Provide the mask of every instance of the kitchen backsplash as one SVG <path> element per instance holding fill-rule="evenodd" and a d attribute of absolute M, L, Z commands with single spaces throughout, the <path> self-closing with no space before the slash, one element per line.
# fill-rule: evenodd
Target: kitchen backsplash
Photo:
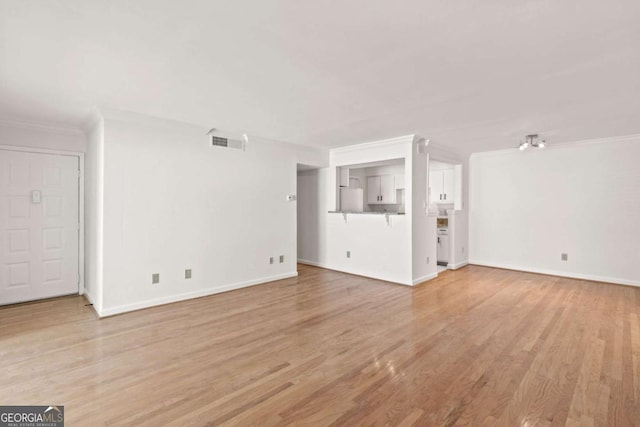
<path fill-rule="evenodd" d="M 386 204 L 384 205 L 368 205 L 369 209 L 369 211 L 376 212 L 402 212 L 405 205 L 401 204 Z"/>

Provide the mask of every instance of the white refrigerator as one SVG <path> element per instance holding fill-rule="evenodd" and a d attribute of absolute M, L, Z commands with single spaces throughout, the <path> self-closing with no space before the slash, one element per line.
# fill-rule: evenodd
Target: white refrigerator
<path fill-rule="evenodd" d="M 362 188 L 348 188 L 344 187 L 340 189 L 340 211 L 347 212 L 363 212 L 364 197 Z"/>

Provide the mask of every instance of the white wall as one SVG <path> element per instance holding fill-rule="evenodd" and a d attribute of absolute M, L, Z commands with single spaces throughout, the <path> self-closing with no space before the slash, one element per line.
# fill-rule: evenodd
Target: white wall
<path fill-rule="evenodd" d="M 104 267 L 102 316 L 296 275 L 296 203 L 287 201 L 285 196 L 296 193 L 296 163 L 327 164 L 327 153 L 292 145 L 251 139 L 247 151 L 210 147 L 203 127 L 135 116 L 125 118 L 106 115 L 104 147 Z M 151 273 L 160 273 L 160 284 L 151 284 Z M 183 279 L 186 268 L 192 269 L 193 279 Z M 278 255 L 285 255 L 285 263 L 278 263 Z M 276 259 L 275 264 L 269 265 L 269 256 Z"/>
<path fill-rule="evenodd" d="M 317 211 L 316 215 L 304 209 L 298 211 L 300 221 L 310 221 L 301 217 L 308 214 L 310 218 L 317 218 L 318 228 L 318 240 L 311 240 L 314 236 L 305 234 L 311 238 L 308 242 L 302 241 L 299 256 L 301 261 L 327 268 L 409 285 L 413 284 L 412 275 L 411 211 L 411 183 L 406 181 L 405 202 L 406 215 L 391 215 L 388 223 L 384 215 L 358 214 L 348 214 L 346 220 L 343 214 L 327 212 L 336 209 L 336 167 L 395 159 L 409 159 L 405 163 L 405 176 L 411 176 L 412 167 L 411 160 L 413 135 L 349 147 L 331 151 L 330 167 L 318 171 L 317 177 L 302 177 L 302 183 L 297 195 L 305 200 L 300 188 L 312 185 L 316 178 L 321 191 L 317 204 L 303 204 Z M 351 258 L 346 257 L 346 251 L 351 251 Z"/>
<path fill-rule="evenodd" d="M 325 261 L 321 265 L 327 268 L 412 286 L 411 245 L 411 228 L 410 215 L 390 215 L 388 224 L 384 215 L 366 214 L 348 214 L 346 221 L 342 214 L 327 214 L 327 248 Z M 346 251 L 351 251 L 351 258 L 346 258 Z"/>
<path fill-rule="evenodd" d="M 384 215 L 347 215 L 346 221 L 342 214 L 327 214 L 327 252 L 323 265 L 328 268 L 408 285 L 412 285 L 412 244 L 411 240 L 412 200 L 412 187 L 410 181 L 405 187 L 405 215 L 389 217 L 388 223 Z M 412 176 L 413 135 L 400 137 L 332 150 L 330 156 L 329 181 L 327 186 L 331 194 L 335 194 L 336 182 L 335 168 L 339 166 L 376 162 L 392 159 L 405 159 L 405 176 Z M 335 196 L 329 200 L 329 210 L 335 210 L 336 200 Z M 351 258 L 346 258 L 346 251 L 351 251 Z"/>
<path fill-rule="evenodd" d="M 103 202 L 104 196 L 103 192 L 104 186 L 104 119 L 97 111 L 87 126 L 87 143 L 85 159 L 85 293 L 99 314 L 102 310 L 103 278 L 103 233 L 104 229 L 103 218 L 104 207 Z"/>
<path fill-rule="evenodd" d="M 469 217 L 466 210 L 457 210 L 452 214 L 448 215 L 449 221 L 449 230 L 450 252 L 449 262 L 447 266 L 450 269 L 457 269 L 464 266 L 468 263 L 468 229 Z"/>
<path fill-rule="evenodd" d="M 474 154 L 471 161 L 470 263 L 627 284 L 640 285 L 640 166 L 640 136 L 615 140 L 553 147 L 541 151 L 529 150 Z M 568 261 L 561 261 L 561 253 L 568 253 Z"/>
<path fill-rule="evenodd" d="M 412 181 L 413 194 L 412 231 L 412 278 L 414 285 L 433 278 L 437 276 L 437 247 L 436 224 L 436 215 L 428 212 L 428 179 L 429 157 L 426 149 L 413 154 L 413 175 L 406 178 Z"/>
<path fill-rule="evenodd" d="M 82 130 L 78 129 L 66 128 L 15 121 L 0 120 L 0 145 L 4 145 L 41 148 L 45 149 L 84 152 L 86 147 L 86 138 Z"/>

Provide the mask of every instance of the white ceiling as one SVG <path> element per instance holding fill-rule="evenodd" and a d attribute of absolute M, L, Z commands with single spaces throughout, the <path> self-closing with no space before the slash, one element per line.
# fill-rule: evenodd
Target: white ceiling
<path fill-rule="evenodd" d="M 0 0 L 0 116 L 79 125 L 94 105 L 137 112 L 296 143 L 332 147 L 414 133 L 465 152 L 513 147 L 525 133 L 541 132 L 549 143 L 640 133 L 640 0 L 538 0 L 448 1 L 412 0 L 312 1 L 236 0 L 232 1 L 86 0 Z"/>

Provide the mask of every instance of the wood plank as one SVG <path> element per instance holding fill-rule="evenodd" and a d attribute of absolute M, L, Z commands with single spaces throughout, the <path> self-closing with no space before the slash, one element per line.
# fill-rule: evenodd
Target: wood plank
<path fill-rule="evenodd" d="M 68 425 L 135 425 L 538 425 L 637 425 L 640 418 L 640 289 L 635 288 L 474 266 L 442 274 L 438 278 L 412 288 L 300 264 L 298 277 L 99 320 L 82 297 L 67 297 L 0 308 L 0 404 L 64 404 Z"/>

